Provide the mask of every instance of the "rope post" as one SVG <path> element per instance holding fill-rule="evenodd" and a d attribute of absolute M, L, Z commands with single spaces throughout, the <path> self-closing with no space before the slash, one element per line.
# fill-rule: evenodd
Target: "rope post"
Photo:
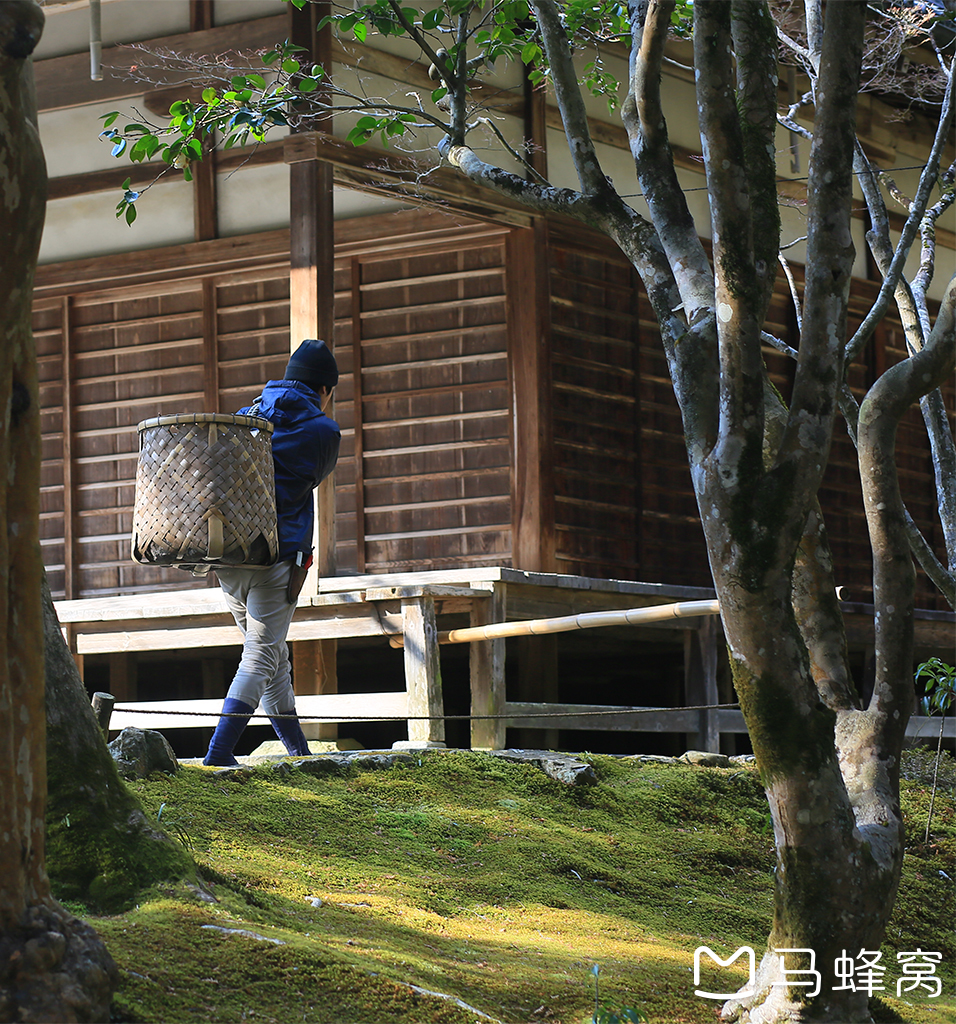
<path fill-rule="evenodd" d="M 104 735 L 108 736 L 110 719 L 115 701 L 115 697 L 110 694 L 102 692 L 94 692 L 92 699 L 92 706 L 97 719 L 98 724 Z"/>

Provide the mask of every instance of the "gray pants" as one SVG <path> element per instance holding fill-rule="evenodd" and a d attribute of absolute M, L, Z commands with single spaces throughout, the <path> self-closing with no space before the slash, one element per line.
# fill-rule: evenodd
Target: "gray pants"
<path fill-rule="evenodd" d="M 286 560 L 267 568 L 217 568 L 217 575 L 227 604 L 244 636 L 242 656 L 227 696 L 256 708 L 261 704 L 266 715 L 282 715 L 294 712 L 295 700 L 291 679 L 291 669 L 286 638 L 296 605 L 287 601 L 287 590 L 292 568 L 292 561 Z"/>

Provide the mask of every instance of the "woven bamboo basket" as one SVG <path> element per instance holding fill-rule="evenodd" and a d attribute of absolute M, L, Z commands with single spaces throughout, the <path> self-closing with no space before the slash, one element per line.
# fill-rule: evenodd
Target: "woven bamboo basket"
<path fill-rule="evenodd" d="M 278 547 L 273 464 L 271 449 L 272 423 L 259 417 L 235 414 L 178 414 L 147 419 L 138 425 L 140 444 L 135 493 L 131 558 L 138 563 L 179 567 L 196 571 L 214 567 L 267 566 L 276 562 Z"/>

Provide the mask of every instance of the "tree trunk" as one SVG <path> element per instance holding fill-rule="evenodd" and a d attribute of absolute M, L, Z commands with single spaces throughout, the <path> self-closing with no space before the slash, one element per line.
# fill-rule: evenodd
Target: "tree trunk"
<path fill-rule="evenodd" d="M 45 577 L 43 581 L 43 622 L 46 668 L 47 771 L 48 781 L 46 859 L 52 887 L 60 899 L 76 899 L 103 911 L 118 910 L 144 888 L 159 881 L 195 877 L 195 866 L 185 848 L 148 822 L 135 795 L 123 784 L 106 744 L 73 659 L 64 641 Z"/>
<path fill-rule="evenodd" d="M 851 776 L 879 765 L 877 743 L 865 713 L 854 709 L 835 712 L 823 703 L 813 679 L 807 651 L 790 605 L 787 580 L 776 588 L 750 593 L 728 578 L 717 580 L 736 689 L 750 732 L 774 822 L 776 856 L 774 921 L 751 995 L 729 1001 L 722 1010 L 723 1018 L 756 1024 L 778 1021 L 839 1021 L 845 1024 L 870 1021 L 867 993 L 844 986 L 835 968 L 864 950 L 878 950 L 895 897 L 902 861 L 903 828 L 894 783 L 875 791 L 854 784 Z M 882 815 L 878 837 L 861 826 L 857 795 L 880 807 Z M 839 715 L 841 742 L 839 759 L 833 741 Z"/>
<path fill-rule="evenodd" d="M 0 4 L 0 371 L 0 549 L 0 793 L 0 1021 L 106 1021 L 117 969 L 94 931 L 52 901 L 44 862 L 45 730 L 40 589 L 42 569 L 38 536 L 40 441 L 37 376 L 30 324 L 33 277 L 44 216 L 46 173 L 35 121 L 28 59 L 42 31 L 43 15 L 37 4 L 20 0 Z"/>

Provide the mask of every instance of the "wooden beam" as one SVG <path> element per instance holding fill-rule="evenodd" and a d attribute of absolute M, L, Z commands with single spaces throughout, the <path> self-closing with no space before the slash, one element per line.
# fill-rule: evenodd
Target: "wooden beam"
<path fill-rule="evenodd" d="M 217 293 L 215 281 L 212 277 L 205 277 L 202 282 L 203 366 L 204 388 L 204 412 L 219 413 L 219 393 L 220 385 L 219 374 Z"/>
<path fill-rule="evenodd" d="M 41 112 L 140 96 L 152 89 L 148 84 L 130 78 L 130 68 L 143 60 L 141 53 L 130 46 L 109 46 L 102 50 L 103 81 L 91 81 L 89 74 L 89 55 L 87 51 L 35 61 L 34 66 L 38 108 Z M 284 14 L 147 40 L 144 45 L 185 55 L 223 53 L 227 51 L 252 51 L 270 48 L 287 37 L 287 16 Z M 165 72 L 163 86 L 167 87 L 185 76 Z"/>
<path fill-rule="evenodd" d="M 73 472 L 74 464 L 73 446 L 74 418 L 72 395 L 73 367 L 73 347 L 71 317 L 71 298 L 63 295 L 61 302 L 62 360 L 62 424 L 63 440 L 62 444 L 64 558 L 64 595 L 67 600 L 72 599 L 80 591 L 76 576 L 75 528 L 76 524 Z"/>
<path fill-rule="evenodd" d="M 506 693 L 505 668 L 505 639 L 476 641 L 470 645 L 470 680 L 471 714 L 477 716 L 503 716 Z M 503 749 L 506 744 L 506 724 L 502 718 L 471 720 L 471 749 Z M 495 622 L 504 622 L 506 617 L 506 588 L 500 584 L 488 599 L 473 601 L 470 619 L 471 626 L 481 626 Z"/>
<path fill-rule="evenodd" d="M 122 702 L 114 708 L 110 726 L 112 732 L 131 725 L 143 729 L 157 729 L 210 727 L 216 724 L 223 701 L 219 698 L 160 701 Z M 378 721 L 404 717 L 408 713 L 406 693 L 400 691 L 379 693 L 306 695 L 297 699 L 297 712 L 301 718 L 321 718 L 332 722 L 356 719 Z M 253 719 L 253 724 L 261 724 L 262 716 Z"/>
<path fill-rule="evenodd" d="M 403 619 L 405 676 L 408 700 L 408 715 L 429 716 L 408 721 L 408 740 L 410 744 L 429 746 L 444 746 L 445 731 L 442 690 L 434 599 L 430 597 L 408 599 L 402 602 Z"/>
<path fill-rule="evenodd" d="M 366 570 L 364 460 L 364 449 L 362 369 L 362 318 L 361 261 L 353 256 L 351 263 L 351 305 L 353 404 L 353 451 L 355 490 L 356 571 L 363 574 Z"/>
<path fill-rule="evenodd" d="M 306 338 L 322 338 L 334 353 L 334 229 L 332 168 L 325 160 L 315 157 L 290 163 L 290 339 L 292 351 Z M 314 539 L 315 559 L 304 589 L 309 594 L 318 593 L 319 577 L 335 575 L 334 473 L 318 487 Z M 312 62 L 331 68 L 331 29 L 329 25 L 317 32 L 318 20 L 330 13 L 330 5 L 324 2 L 310 4 L 301 10 L 290 4 L 288 34 L 292 42 L 307 49 Z M 334 406 L 330 403 L 326 411 L 334 419 Z M 321 90 L 316 98 L 329 99 Z M 320 129 L 330 128 L 331 124 L 319 124 Z"/>
<path fill-rule="evenodd" d="M 194 236 L 195 242 L 218 238 L 217 172 L 218 154 L 213 140 L 208 137 L 202 142 L 203 158 L 193 169 L 193 192 Z"/>
<path fill-rule="evenodd" d="M 716 711 L 706 706 L 718 704 L 717 669 L 717 623 L 713 617 L 703 617 L 696 629 L 684 630 L 684 700 L 687 705 L 700 707 L 698 727 L 694 730 L 698 749 L 710 752 L 720 752 L 720 735 Z"/>
<path fill-rule="evenodd" d="M 536 87 L 530 79 L 531 67 L 524 65 L 522 71 L 523 95 L 523 129 L 525 153 L 530 168 L 526 176 L 530 179 L 539 174 L 543 179 L 547 179 L 548 173 L 547 146 L 547 92 L 544 86 Z"/>
<path fill-rule="evenodd" d="M 214 25 L 214 0 L 189 0 L 190 16 L 190 32 L 196 32 L 211 29 Z"/>
<path fill-rule="evenodd" d="M 114 287 L 121 281 L 123 285 L 152 281 L 164 282 L 164 290 L 169 288 L 168 280 L 171 273 L 181 273 L 194 279 L 210 273 L 222 275 L 241 270 L 254 270 L 258 272 L 270 265 L 287 266 L 289 233 L 285 229 L 249 235 L 135 251 L 116 256 L 92 257 L 38 267 L 34 288 L 36 298 L 76 292 L 78 282 L 82 282 L 84 293 Z"/>
<path fill-rule="evenodd" d="M 556 528 L 554 498 L 550 339 L 550 291 L 547 273 L 548 231 L 546 222 L 536 218 L 534 227 L 510 232 L 507 243 L 509 362 L 512 415 L 512 566 L 529 571 L 555 572 Z"/>

